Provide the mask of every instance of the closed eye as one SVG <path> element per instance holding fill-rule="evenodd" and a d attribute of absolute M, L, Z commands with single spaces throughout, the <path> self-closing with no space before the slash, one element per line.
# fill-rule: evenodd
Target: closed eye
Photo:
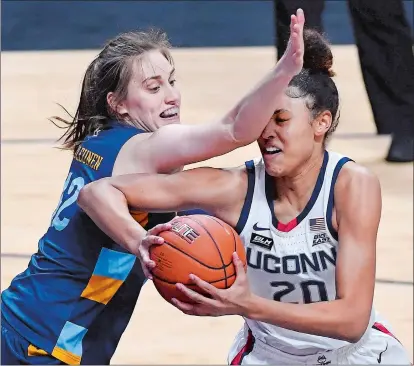
<path fill-rule="evenodd" d="M 277 117 L 273 119 L 275 120 L 274 121 L 279 124 L 279 123 L 283 123 L 288 121 L 290 119 L 284 119 Z"/>
<path fill-rule="evenodd" d="M 155 86 L 157 87 L 148 88 L 151 92 L 155 93 L 159 91 L 160 90 L 160 86 Z"/>
<path fill-rule="evenodd" d="M 291 116 L 289 112 L 287 110 L 283 109 L 277 109 L 273 114 L 272 119 L 278 124 L 286 122 L 289 120 L 290 120 Z"/>

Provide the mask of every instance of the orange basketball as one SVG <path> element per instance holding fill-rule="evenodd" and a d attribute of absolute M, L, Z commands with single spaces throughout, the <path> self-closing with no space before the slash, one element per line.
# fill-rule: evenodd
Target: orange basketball
<path fill-rule="evenodd" d="M 155 245 L 150 247 L 150 257 L 157 265 L 152 271 L 154 285 L 162 297 L 170 303 L 173 297 L 188 303 L 192 301 L 175 287 L 175 283 L 182 283 L 194 290 L 198 291 L 198 287 L 193 284 L 189 278 L 191 273 L 220 289 L 227 289 L 234 283 L 236 276 L 235 268 L 232 261 L 232 254 L 236 252 L 246 268 L 246 257 L 244 247 L 239 236 L 231 226 L 219 219 L 208 215 L 179 216 L 171 220 L 172 230 L 162 232 L 159 236 L 163 237 L 165 241 L 163 245 Z"/>

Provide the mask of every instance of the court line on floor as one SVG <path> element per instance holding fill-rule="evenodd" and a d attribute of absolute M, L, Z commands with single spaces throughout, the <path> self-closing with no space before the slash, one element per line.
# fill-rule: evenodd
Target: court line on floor
<path fill-rule="evenodd" d="M 398 280 L 386 279 L 377 278 L 376 281 L 376 283 L 387 284 L 406 285 L 404 286 L 414 286 L 414 282 L 410 281 L 402 281 Z"/>
<path fill-rule="evenodd" d="M 12 138 L 1 139 L 1 144 L 8 145 L 31 144 L 56 144 L 59 142 L 55 139 L 41 138 L 30 138 L 26 139 Z M 338 134 L 333 136 L 333 139 L 375 139 L 384 138 L 384 135 L 379 135 L 375 133 L 344 133 Z"/>
<path fill-rule="evenodd" d="M 410 281 L 395 280 L 389 279 L 385 279 L 377 278 L 375 283 L 386 284 L 396 285 L 409 286 L 414 286 L 414 282 Z M 18 259 L 28 259 L 32 256 L 31 255 L 19 253 L 1 253 L 1 258 Z"/>
<path fill-rule="evenodd" d="M 27 139 L 16 139 L 10 138 L 12 139 L 2 139 L 1 142 L 2 145 L 11 145 L 30 144 L 53 144 L 57 143 L 56 139 L 35 138 Z"/>

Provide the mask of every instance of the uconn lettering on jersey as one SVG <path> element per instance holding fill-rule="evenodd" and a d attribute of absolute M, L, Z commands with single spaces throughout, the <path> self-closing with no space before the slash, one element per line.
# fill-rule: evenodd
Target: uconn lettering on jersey
<path fill-rule="evenodd" d="M 246 250 L 247 262 L 248 266 L 255 269 L 261 269 L 268 273 L 277 274 L 282 273 L 291 275 L 295 275 L 303 273 L 308 273 L 309 271 L 318 272 L 324 271 L 328 269 L 329 265 L 335 267 L 336 261 L 336 251 L 335 247 L 330 247 L 330 253 L 322 250 L 311 253 L 311 256 L 304 253 L 288 255 L 281 257 L 276 256 L 270 253 L 265 253 L 259 250 L 253 250 L 249 246 Z"/>

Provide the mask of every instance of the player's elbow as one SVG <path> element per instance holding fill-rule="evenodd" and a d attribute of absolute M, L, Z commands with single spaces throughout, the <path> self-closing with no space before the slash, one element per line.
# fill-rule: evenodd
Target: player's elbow
<path fill-rule="evenodd" d="M 102 179 L 97 181 L 92 182 L 84 186 L 80 191 L 77 200 L 78 205 L 84 212 L 88 213 L 89 209 L 99 202 L 100 197 L 105 191 L 105 186 L 109 184 L 106 179 Z"/>
<path fill-rule="evenodd" d="M 80 191 L 77 199 L 77 203 L 80 208 L 85 211 L 86 211 L 87 208 L 93 194 L 94 190 L 93 184 L 96 182 L 92 182 L 84 186 Z"/>
<path fill-rule="evenodd" d="M 360 325 L 362 324 L 348 324 L 346 329 L 340 338 L 344 340 L 351 343 L 356 343 L 361 339 L 365 332 L 366 328 L 366 326 L 364 327 Z"/>
<path fill-rule="evenodd" d="M 337 327 L 338 334 L 338 338 L 346 341 L 352 343 L 357 343 L 361 339 L 365 332 L 367 328 L 369 321 L 369 316 L 363 316 L 353 309 L 349 308 L 349 312 L 348 316 L 342 316 L 341 324 Z"/>

